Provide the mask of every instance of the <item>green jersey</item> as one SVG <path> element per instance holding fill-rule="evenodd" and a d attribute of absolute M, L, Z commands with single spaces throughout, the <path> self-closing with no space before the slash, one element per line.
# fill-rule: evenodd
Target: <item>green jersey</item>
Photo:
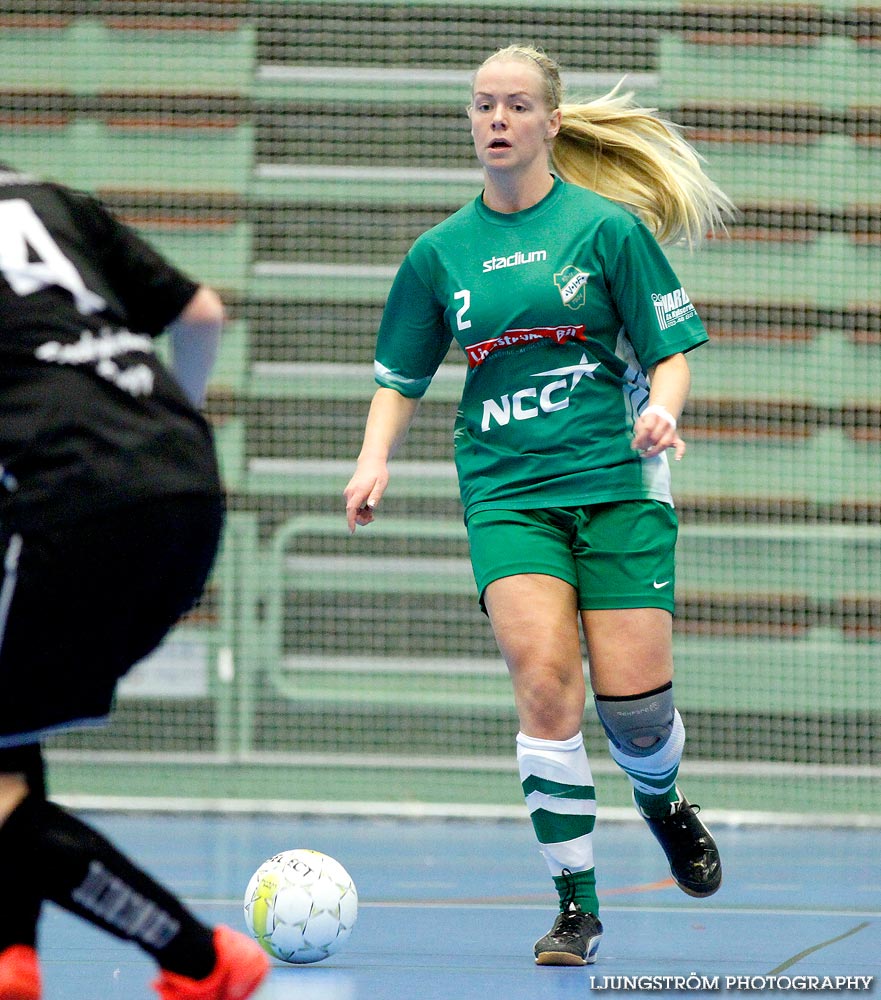
<path fill-rule="evenodd" d="M 652 234 L 634 214 L 593 192 L 555 179 L 551 192 L 537 205 L 512 215 L 492 211 L 478 198 L 417 239 L 396 275 L 379 330 L 375 367 L 376 382 L 409 397 L 422 397 L 455 337 L 469 362 L 454 434 L 455 457 L 466 518 L 478 510 L 576 506 L 621 500 L 650 498 L 672 503 L 666 454 L 644 461 L 631 448 L 634 421 L 648 400 L 647 372 L 655 363 L 704 342 L 708 337 L 690 301 Z"/>

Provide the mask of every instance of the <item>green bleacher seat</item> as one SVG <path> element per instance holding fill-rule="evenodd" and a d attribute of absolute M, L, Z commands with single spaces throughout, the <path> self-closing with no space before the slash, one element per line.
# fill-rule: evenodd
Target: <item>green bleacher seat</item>
<path fill-rule="evenodd" d="M 238 491 L 243 489 L 245 477 L 244 466 L 244 438 L 245 430 L 243 421 L 239 419 L 228 419 L 216 423 L 213 427 L 219 463 L 224 482 L 228 490 Z"/>
<path fill-rule="evenodd" d="M 688 355 L 692 375 L 691 404 L 686 408 L 685 426 L 696 399 L 791 401 L 795 403 L 835 406 L 857 403 L 874 406 L 878 401 L 877 377 L 881 356 L 877 344 L 856 343 L 837 330 L 824 330 L 809 340 L 795 341 L 775 338 L 740 340 L 714 336 L 713 326 L 709 323 L 710 343 Z"/>
<path fill-rule="evenodd" d="M 160 223 L 156 221 L 138 221 L 138 227 L 147 239 L 173 262 L 202 281 L 223 290 L 242 291 L 248 286 L 251 256 L 252 226 L 246 221 L 219 221 L 215 223 Z"/>
<path fill-rule="evenodd" d="M 668 256 L 693 300 L 716 298 L 723 289 L 727 300 L 746 304 L 758 301 L 845 308 L 871 299 L 871 290 L 881 270 L 881 246 L 858 246 L 844 234 L 825 233 L 801 242 L 713 240 L 695 254 L 672 247 Z M 384 301 L 397 267 L 391 264 L 352 265 L 327 261 L 257 261 L 249 287 L 252 295 L 267 299 L 315 300 L 323 292 L 337 302 Z"/>
<path fill-rule="evenodd" d="M 875 406 L 878 402 L 877 371 L 881 358 L 877 344 L 855 342 L 836 330 L 825 330 L 810 339 L 796 341 L 767 337 L 764 341 L 718 337 L 710 323 L 710 343 L 688 355 L 693 378 L 687 414 L 694 411 L 697 400 L 789 402 L 793 404 L 836 407 L 851 405 Z M 336 362 L 257 362 L 238 381 L 244 394 L 255 399 L 370 399 L 376 389 L 371 365 Z M 464 363 L 458 358 L 444 363 L 435 375 L 427 399 L 458 401 L 465 373 Z"/>
<path fill-rule="evenodd" d="M 248 284 L 249 296 L 267 301 L 315 301 L 323 297 L 342 303 L 350 302 L 385 303 L 397 266 L 384 264 L 346 265 L 332 262 L 298 263 L 256 260 Z"/>
<path fill-rule="evenodd" d="M 881 103 L 881 50 L 859 45 L 855 39 L 838 36 L 827 36 L 808 41 L 794 37 L 791 44 L 723 44 L 708 44 L 704 35 L 697 43 L 680 34 L 662 33 L 659 39 L 659 59 L 662 84 L 662 101 L 666 107 L 696 100 L 706 103 L 745 104 L 764 104 L 772 94 L 775 101 L 792 102 L 816 102 L 825 107 L 844 108 L 853 103 L 855 94 L 860 94 L 861 104 Z"/>
<path fill-rule="evenodd" d="M 332 605 L 335 618 L 343 607 L 364 605 L 365 615 L 374 595 L 415 595 L 439 605 L 452 596 L 473 600 L 474 586 L 467 558 L 311 552 L 306 543 L 310 537 L 348 538 L 342 516 L 300 516 L 282 525 L 272 537 L 261 561 L 259 592 L 266 619 L 249 649 L 274 691 L 297 704 L 398 708 L 506 710 L 510 700 L 508 679 L 498 656 L 464 656 L 457 648 L 472 627 L 466 620 L 430 656 L 354 656 L 286 648 L 285 614 L 294 613 L 307 595 L 325 595 L 322 606 Z M 815 614 L 812 627 L 787 635 L 758 636 L 741 627 L 741 634 L 703 635 L 686 631 L 676 637 L 677 672 L 685 679 L 682 706 L 708 711 L 755 712 L 814 712 L 820 687 L 825 705 L 837 711 L 857 710 L 881 693 L 881 680 L 871 668 L 873 645 L 851 639 Z M 713 624 L 724 623 L 723 598 L 733 581 L 742 581 L 751 594 L 757 586 L 773 594 L 846 601 L 857 593 L 877 602 L 881 596 L 881 536 L 872 528 L 695 525 L 682 528 L 677 562 L 682 604 L 693 591 L 711 603 L 715 593 L 720 599 Z M 406 538 L 411 546 L 429 538 L 462 545 L 465 530 L 460 521 L 421 522 L 415 519 L 380 519 L 369 530 L 371 543 Z M 862 678 L 856 686 L 842 685 L 827 667 L 836 662 L 836 675 Z M 766 685 L 755 664 L 774 665 Z"/>
<path fill-rule="evenodd" d="M 354 201 L 360 204 L 409 204 L 444 208 L 454 204 L 464 204 L 478 195 L 482 187 L 481 172 L 467 168 L 431 168 L 415 166 L 407 168 L 342 166 L 332 163 L 308 165 L 258 164 L 252 189 L 254 196 L 269 201 L 292 201 L 296 202 L 345 205 Z"/>
<path fill-rule="evenodd" d="M 881 464 L 877 460 L 878 442 L 855 440 L 837 428 L 823 428 L 793 440 L 734 431 L 729 438 L 689 436 L 689 456 L 673 469 L 674 494 L 682 503 L 709 498 L 733 498 L 844 504 L 875 503 L 881 494 Z M 353 459 L 277 458 L 244 455 L 244 427 L 240 417 L 227 422 L 222 429 L 224 465 L 229 484 L 249 495 L 339 495 L 351 475 Z M 394 494 L 401 497 L 454 497 L 458 495 L 455 474 L 451 461 L 395 461 L 392 468 Z"/>
<path fill-rule="evenodd" d="M 71 18 L 20 18 L 0 29 L 0 89 L 19 91 L 65 91 L 82 94 L 116 91 L 155 93 L 247 93 L 253 81 L 255 25 L 242 19 L 190 18 L 183 22 L 172 19 L 79 17 Z"/>
<path fill-rule="evenodd" d="M 724 596 L 737 581 L 744 581 L 750 594 L 805 596 L 805 604 L 869 595 L 881 599 L 881 534 L 871 526 L 829 525 L 825 526 L 684 524 L 681 529 L 677 558 L 677 574 L 682 592 Z M 305 536 L 348 542 L 342 504 L 338 516 L 303 515 L 284 524 L 273 538 L 269 563 L 278 578 L 287 577 L 288 582 L 279 586 L 279 594 L 287 588 L 362 595 L 392 590 L 436 594 L 472 594 L 474 585 L 467 555 L 439 556 L 357 554 L 345 550 L 297 551 L 296 544 Z M 404 537 L 414 544 L 426 539 L 439 539 L 464 545 L 466 534 L 462 520 L 428 523 L 408 519 L 384 518 L 370 528 L 372 542 Z"/>
<path fill-rule="evenodd" d="M 733 135 L 730 140 L 703 138 L 694 140 L 694 145 L 707 161 L 707 171 L 736 204 L 791 203 L 836 208 L 852 203 L 876 203 L 881 186 L 881 147 L 861 144 L 852 136 L 826 134 L 814 137 L 805 134 L 804 141 L 783 141 L 769 137 L 764 141 L 750 140 L 748 136 Z M 828 182 L 830 177 L 836 178 L 835 185 Z"/>
<path fill-rule="evenodd" d="M 288 398 L 307 399 L 354 399 L 369 400 L 376 390 L 372 365 L 327 362 L 303 364 L 279 362 L 263 363 L 256 362 L 246 377 L 242 390 L 249 396 L 256 399 Z M 438 370 L 429 389 L 428 399 L 456 401 L 460 398 L 465 371 L 464 363 L 447 362 Z"/>
<path fill-rule="evenodd" d="M 248 461 L 245 470 L 236 472 L 234 449 L 244 436 L 240 433 L 239 442 L 235 442 L 235 428 L 242 425 L 232 420 L 224 439 L 228 443 L 227 457 L 228 481 L 234 484 L 245 493 L 255 495 L 340 496 L 353 471 L 353 460 L 315 459 L 279 459 L 253 458 Z M 398 460 L 393 471 L 395 478 L 394 490 L 400 497 L 447 498 L 458 498 L 459 492 L 454 468 L 450 462 L 408 462 Z"/>
<path fill-rule="evenodd" d="M 815 502 L 855 504 L 861 502 L 874 504 L 881 495 L 881 464 L 877 460 L 877 442 L 854 440 L 836 428 L 820 428 L 802 440 L 784 441 L 743 435 L 740 440 L 697 440 L 691 435 L 688 458 L 674 468 L 674 493 L 679 497 L 736 497 L 781 500 L 803 499 Z"/>
<path fill-rule="evenodd" d="M 248 352 L 247 325 L 243 320 L 231 319 L 227 323 L 223 331 L 217 358 L 211 376 L 209 391 L 212 395 L 222 394 L 227 396 L 242 392 L 247 375 L 247 356 Z"/>
<path fill-rule="evenodd" d="M 693 299 L 713 299 L 724 287 L 724 294 L 730 301 L 751 302 L 756 300 L 828 307 L 846 307 L 871 300 L 881 268 L 881 246 L 859 246 L 844 233 L 806 234 L 807 239 L 796 241 L 774 241 L 772 237 L 761 242 L 720 239 L 711 241 L 698 252 L 691 254 L 686 250 L 671 248 L 668 255 L 674 268 Z"/>
<path fill-rule="evenodd" d="M 873 646 L 820 634 L 806 638 L 781 639 L 675 637 L 674 652 L 678 685 L 677 702 L 683 710 L 710 712 L 812 714 L 819 704 L 834 712 L 858 712 L 881 700 L 881 686 L 875 666 Z M 419 660 L 391 657 L 344 657 L 292 654 L 284 658 L 268 679 L 272 690 L 295 704 L 376 707 L 388 709 L 494 710 L 513 715 L 509 678 L 501 660 L 435 659 Z M 768 684 L 756 683 L 757 666 L 765 664 L 770 672 Z M 840 676 L 862 678 L 859 684 L 841 684 Z M 829 670 L 830 662 L 838 665 L 835 673 Z"/>
<path fill-rule="evenodd" d="M 253 140 L 253 126 L 245 121 L 226 127 L 155 127 L 146 122 L 117 126 L 89 117 L 77 118 L 64 124 L 46 126 L 22 116 L 15 124 L 0 123 L 0 144 L 4 157 L 22 169 L 84 189 L 138 189 L 143 190 L 244 193 L 249 185 Z"/>
<path fill-rule="evenodd" d="M 804 306 L 846 308 L 871 301 L 871 292 L 881 265 L 881 243 L 866 238 L 871 232 L 874 205 L 858 209 L 866 215 L 864 235 L 846 210 L 821 224 L 830 231 L 816 231 L 821 222 L 817 207 L 785 204 L 750 209 L 750 225 L 731 225 L 730 235 L 709 240 L 697 253 L 678 247 L 668 249 L 671 260 L 693 300 L 716 300 L 722 293 L 729 302 L 781 302 Z M 338 204 L 271 205 L 262 205 L 255 222 L 255 258 L 250 293 L 262 299 L 318 300 L 331 297 L 336 302 L 383 301 L 399 264 L 417 236 L 445 216 L 441 206 L 364 204 L 350 206 L 348 211 Z M 783 208 L 784 226 L 777 222 Z"/>

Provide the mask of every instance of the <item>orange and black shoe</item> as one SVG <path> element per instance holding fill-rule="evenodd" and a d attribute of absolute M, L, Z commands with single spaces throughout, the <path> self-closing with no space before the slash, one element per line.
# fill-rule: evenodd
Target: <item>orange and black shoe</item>
<path fill-rule="evenodd" d="M 254 940 L 227 927 L 219 926 L 214 931 L 214 945 L 217 958 L 215 968 L 205 979 L 195 980 L 163 969 L 153 985 L 162 1000 L 246 1000 L 253 996 L 269 972 L 270 964 L 268 956 Z"/>
<path fill-rule="evenodd" d="M 5 948 L 0 954 L 0 1000 L 41 1000 L 41 977 L 37 953 L 32 946 L 17 944 Z"/>

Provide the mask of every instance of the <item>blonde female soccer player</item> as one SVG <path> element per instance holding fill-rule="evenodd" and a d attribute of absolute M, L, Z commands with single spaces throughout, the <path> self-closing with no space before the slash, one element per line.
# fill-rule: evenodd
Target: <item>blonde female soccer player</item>
<path fill-rule="evenodd" d="M 672 640 L 676 524 L 666 451 L 681 459 L 686 447 L 677 427 L 691 382 L 685 354 L 708 339 L 703 326 L 658 243 L 682 241 L 695 244 L 732 210 L 727 197 L 704 175 L 699 158 L 674 128 L 616 91 L 586 104 L 564 104 L 558 67 L 545 53 L 532 47 L 510 46 L 491 55 L 476 72 L 468 115 L 485 184 L 481 195 L 416 241 L 397 273 L 381 322 L 374 366 L 377 383 L 355 472 L 345 490 L 349 529 L 371 523 L 389 481 L 389 463 L 453 338 L 467 355 L 468 370 L 455 428 L 455 454 L 477 589 L 511 676 L 520 726 L 516 746 L 523 789 L 539 843 L 560 896 L 560 911 L 550 932 L 534 945 L 537 963 L 581 965 L 595 961 L 601 935 L 592 847 L 596 796 L 581 731 L 586 695 L 579 639 L 579 618 L 585 634 L 595 703 L 613 757 L 632 782 L 635 803 L 667 855 L 675 881 L 691 896 L 709 896 L 721 885 L 720 859 L 712 838 L 675 783 L 684 745 L 684 725 L 674 706 Z"/>

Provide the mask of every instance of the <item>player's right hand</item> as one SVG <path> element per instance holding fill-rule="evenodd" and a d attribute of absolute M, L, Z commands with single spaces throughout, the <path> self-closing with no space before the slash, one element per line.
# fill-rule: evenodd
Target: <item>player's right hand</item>
<path fill-rule="evenodd" d="M 384 492 L 388 482 L 388 474 L 386 466 L 359 463 L 354 474 L 343 492 L 346 502 L 346 514 L 349 531 L 352 535 L 357 526 L 366 526 L 374 520 L 374 512 Z"/>

